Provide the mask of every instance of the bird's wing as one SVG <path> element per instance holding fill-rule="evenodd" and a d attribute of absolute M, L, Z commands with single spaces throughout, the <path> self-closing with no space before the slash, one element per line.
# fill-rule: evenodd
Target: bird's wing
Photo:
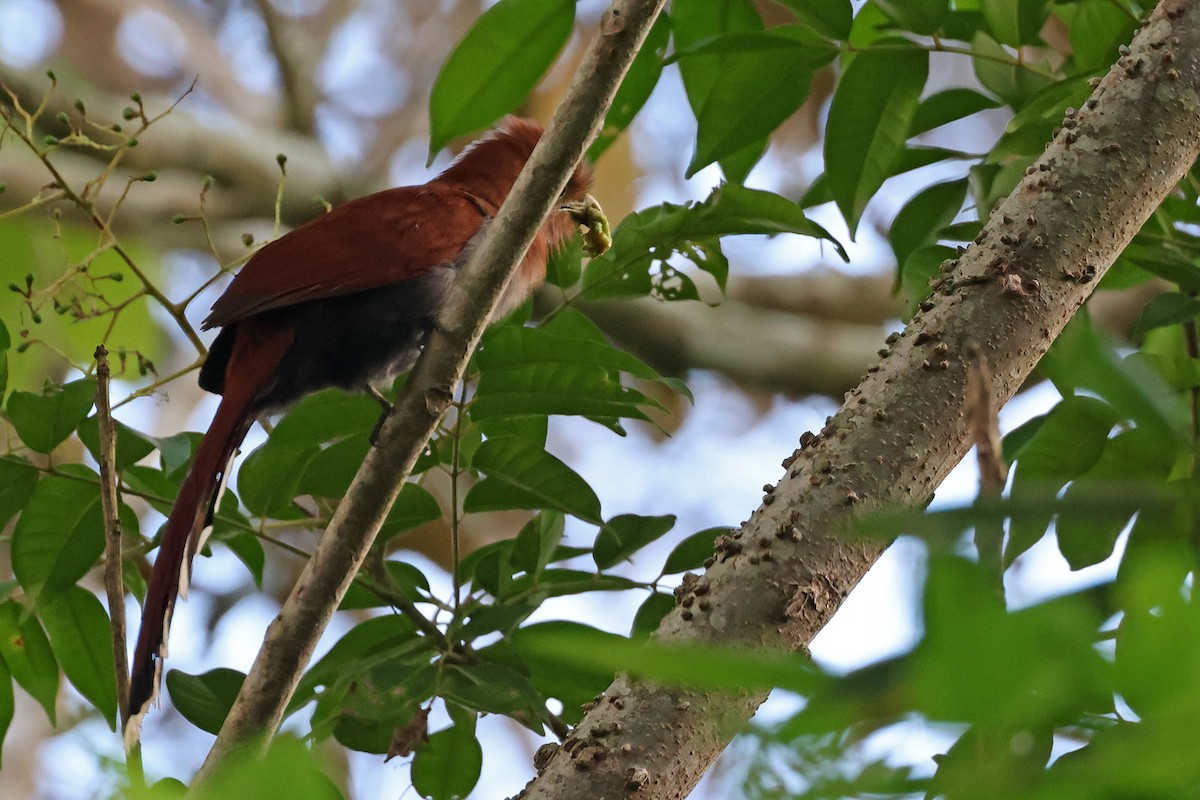
<path fill-rule="evenodd" d="M 425 185 L 391 189 L 351 201 L 295 229 L 255 253 L 216 302 L 201 326 L 206 329 L 230 324 L 262 312 L 313 300 L 343 295 L 404 281 L 422 274 L 438 266 L 459 263 L 468 244 L 494 210 L 459 189 L 435 181 Z"/>

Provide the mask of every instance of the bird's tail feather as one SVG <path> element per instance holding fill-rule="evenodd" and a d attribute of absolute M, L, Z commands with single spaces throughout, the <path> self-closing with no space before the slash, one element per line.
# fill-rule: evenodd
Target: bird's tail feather
<path fill-rule="evenodd" d="M 186 594 L 190 576 L 192 559 L 202 546 L 232 459 L 259 410 L 255 403 L 293 338 L 289 330 L 265 330 L 239 331 L 239 339 L 253 346 L 236 347 L 229 363 L 224 395 L 208 431 L 202 440 L 168 517 L 145 597 L 141 625 L 133 659 L 125 729 L 126 746 L 130 747 L 138 740 L 141 721 L 158 694 L 163 659 L 167 656 L 167 637 L 177 594 Z"/>

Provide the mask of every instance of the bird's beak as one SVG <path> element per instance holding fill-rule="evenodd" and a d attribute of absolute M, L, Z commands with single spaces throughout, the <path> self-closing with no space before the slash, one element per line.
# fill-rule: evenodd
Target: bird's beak
<path fill-rule="evenodd" d="M 591 257 L 599 257 L 612 246 L 612 238 L 610 226 L 604 211 L 594 197 L 589 194 L 581 201 L 570 202 L 560 206 L 559 210 L 568 213 L 574 222 L 584 229 L 584 239 L 585 249 Z"/>

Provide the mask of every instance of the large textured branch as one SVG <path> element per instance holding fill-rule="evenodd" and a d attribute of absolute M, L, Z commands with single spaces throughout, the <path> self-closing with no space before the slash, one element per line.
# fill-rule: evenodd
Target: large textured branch
<path fill-rule="evenodd" d="M 365 557 L 385 516 L 451 398 L 451 389 L 458 380 L 507 279 L 565 185 L 569 175 L 598 130 L 619 83 L 665 0 L 617 0 L 611 8 L 571 87 L 500 212 L 457 279 L 456 287 L 381 434 L 381 443 L 368 456 L 276 620 L 270 626 L 261 649 L 196 781 L 200 782 L 228 753 L 247 743 L 269 739 L 281 721 L 284 710 L 320 636 Z"/>
<path fill-rule="evenodd" d="M 681 606 L 666 618 L 657 635 L 664 643 L 718 641 L 728 645 L 802 651 L 882 551 L 881 545 L 837 538 L 835 528 L 852 513 L 897 504 L 920 506 L 969 448 L 962 414 L 969 351 L 974 346 L 992 367 L 995 407 L 1009 399 L 1129 240 L 1194 161 L 1200 148 L 1200 0 L 1164 0 L 1119 62 L 991 218 L 977 241 L 960 259 L 948 263 L 944 282 L 825 428 L 785 461 L 787 472 L 747 523 L 721 547 L 708 573 L 685 583 Z M 659 687 L 619 678 L 604 694 L 526 790 L 526 798 L 684 798 L 766 694 L 754 691 L 731 695 Z"/>

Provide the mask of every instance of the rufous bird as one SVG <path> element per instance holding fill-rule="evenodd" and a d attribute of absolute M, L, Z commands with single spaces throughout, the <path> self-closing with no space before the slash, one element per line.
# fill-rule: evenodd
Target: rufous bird
<path fill-rule="evenodd" d="M 176 595 L 186 595 L 193 560 L 211 523 L 220 490 L 237 448 L 258 415 L 283 409 L 307 394 L 329 387 L 368 392 L 386 404 L 379 390 L 413 365 L 459 268 L 509 193 L 543 131 L 540 124 L 510 117 L 496 130 L 473 143 L 443 173 L 424 185 L 394 188 L 356 199 L 300 226 L 255 253 L 215 303 L 201 328 L 221 328 L 200 371 L 199 386 L 223 397 L 169 514 L 148 586 L 132 667 L 126 739 L 135 742 L 142 717 L 157 694 Z M 582 226 L 588 230 L 588 249 L 595 254 L 607 245 L 607 221 L 590 195 L 591 171 L 583 162 L 574 171 L 555 210 L 546 219 L 502 295 L 494 319 L 521 303 L 545 278 L 548 256 Z"/>

